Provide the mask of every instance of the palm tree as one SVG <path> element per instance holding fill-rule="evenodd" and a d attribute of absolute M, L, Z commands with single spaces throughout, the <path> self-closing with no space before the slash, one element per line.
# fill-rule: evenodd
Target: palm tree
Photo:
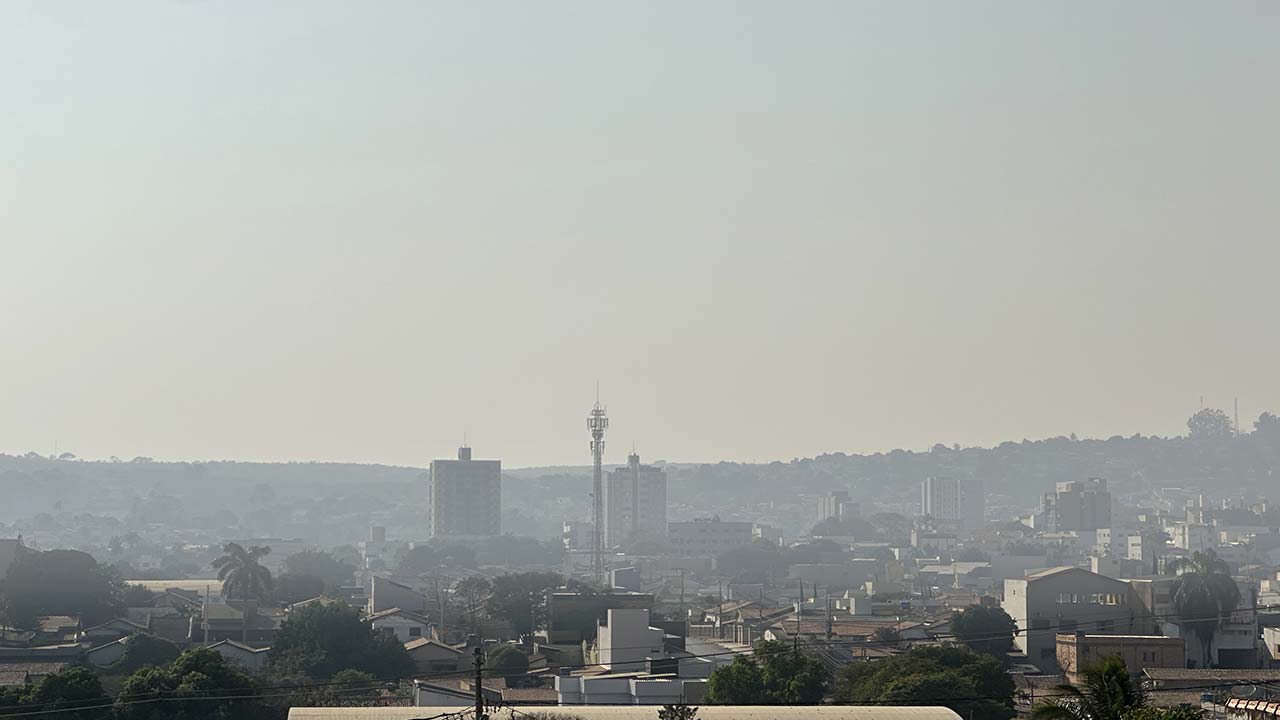
<path fill-rule="evenodd" d="M 239 544 L 234 542 L 225 544 L 223 550 L 224 554 L 213 561 L 212 566 L 218 570 L 218 579 L 223 581 L 223 595 L 229 598 L 237 598 L 243 601 L 265 597 L 272 589 L 273 583 L 270 571 L 259 563 L 259 559 L 270 552 L 270 547 L 252 546 L 247 550 Z M 242 634 L 242 642 L 247 642 L 247 638 L 250 612 L 246 601 L 242 609 L 244 620 Z"/>
<path fill-rule="evenodd" d="M 1056 689 L 1059 697 L 1036 704 L 1030 711 L 1030 720 L 1120 720 L 1129 710 L 1147 706 L 1147 695 L 1133 680 L 1123 660 L 1116 655 L 1083 668 L 1079 685 L 1061 685 Z"/>
<path fill-rule="evenodd" d="M 1230 568 L 1212 549 L 1204 552 L 1196 552 L 1189 558 L 1179 558 L 1168 564 L 1165 572 L 1178 575 L 1178 579 L 1172 590 L 1171 602 L 1185 633 L 1195 638 L 1200 644 L 1202 667 L 1209 667 L 1210 647 L 1217 632 L 1236 608 L 1241 598 L 1240 590 L 1230 573 Z"/>

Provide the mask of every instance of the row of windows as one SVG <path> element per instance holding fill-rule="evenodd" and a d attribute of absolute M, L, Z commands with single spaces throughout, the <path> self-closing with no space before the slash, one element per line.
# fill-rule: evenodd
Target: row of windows
<path fill-rule="evenodd" d="M 1057 600 L 1058 604 L 1084 604 L 1084 603 L 1101 605 L 1122 606 L 1127 605 L 1127 598 L 1124 594 L 1110 593 L 1096 593 L 1090 594 L 1068 593 L 1060 593 Z"/>

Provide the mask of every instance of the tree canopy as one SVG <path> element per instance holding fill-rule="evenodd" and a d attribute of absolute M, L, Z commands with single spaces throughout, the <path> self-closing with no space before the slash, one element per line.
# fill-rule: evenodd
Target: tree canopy
<path fill-rule="evenodd" d="M 124 645 L 124 653 L 120 661 L 113 669 L 119 672 L 133 672 L 147 666 L 160 667 L 172 662 L 180 656 L 181 652 L 176 645 L 168 640 L 144 633 L 135 633 L 128 638 Z"/>
<path fill-rule="evenodd" d="M 7 621 L 15 627 L 33 627 L 38 616 L 45 615 L 79 615 L 85 626 L 97 625 L 119 615 L 123 608 L 123 583 L 110 568 L 99 565 L 92 556 L 76 550 L 51 550 L 43 552 L 30 551 L 19 554 L 8 570 L 0 589 L 3 594 Z"/>
<path fill-rule="evenodd" d="M 32 687 L 0 688 L 0 717 L 7 713 L 3 708 L 12 708 L 12 713 L 35 712 L 52 714 L 70 720 L 104 720 L 111 715 L 111 701 L 106 695 L 97 676 L 88 668 L 75 666 L 51 674 Z M 21 706 L 29 706 L 26 710 Z"/>
<path fill-rule="evenodd" d="M 315 680 L 327 680 L 340 671 L 348 669 L 360 670 L 381 678 L 405 676 L 412 672 L 413 664 L 400 641 L 391 633 L 376 631 L 354 609 L 338 603 L 308 605 L 293 610 L 283 624 L 273 643 L 270 663 L 275 671 L 282 673 L 299 672 Z"/>
<path fill-rule="evenodd" d="M 242 671 L 230 664 L 216 651 L 201 647 L 186 651 L 171 663 L 160 667 L 146 667 L 132 674 L 123 684 L 115 709 L 119 720 L 227 720 L 234 718 L 256 716 L 257 701 L 251 681 Z"/>
<path fill-rule="evenodd" d="M 322 582 L 325 592 L 334 589 L 351 581 L 356 567 L 337 559 L 330 553 L 317 550 L 308 550 L 291 555 L 284 560 L 284 572 L 294 576 L 303 576 L 315 578 Z"/>
<path fill-rule="evenodd" d="M 1080 681 L 1074 685 L 1059 685 L 1057 691 L 1058 697 L 1038 703 L 1031 709 L 1030 716 L 1032 720 L 1123 720 L 1135 711 L 1147 705 L 1147 698 L 1143 690 L 1133 679 L 1121 658 L 1114 656 L 1082 668 Z"/>
<path fill-rule="evenodd" d="M 993 656 L 1004 662 L 1013 646 L 1017 626 L 1013 619 L 1002 608 L 992 608 L 974 604 L 955 614 L 952 619 L 952 629 L 959 640 L 975 651 Z"/>
<path fill-rule="evenodd" d="M 816 659 L 784 643 L 765 641 L 757 645 L 752 655 L 740 655 L 730 664 L 716 669 L 709 679 L 707 701 L 712 704 L 758 705 L 775 704 L 814 704 L 821 700 L 827 686 L 828 676 L 825 667 Z"/>
<path fill-rule="evenodd" d="M 223 593 L 227 598 L 246 599 L 261 599 L 268 596 L 273 586 L 273 581 L 270 571 L 260 564 L 260 559 L 270 553 L 270 547 L 253 546 L 247 549 L 235 542 L 225 544 L 223 550 L 224 554 L 213 561 L 212 566 L 218 570 L 218 579 L 224 582 Z"/>
<path fill-rule="evenodd" d="M 1015 715 L 1013 699 L 1014 685 L 1003 664 L 989 655 L 976 653 L 963 645 L 916 648 L 906 653 L 875 662 L 847 664 L 839 670 L 833 698 L 838 702 L 904 705 L 945 705 L 964 717 L 976 720 L 1008 720 Z"/>
<path fill-rule="evenodd" d="M 546 591 L 562 586 L 565 581 L 561 575 L 551 572 L 525 572 L 500 576 L 494 579 L 488 601 L 488 612 L 491 616 L 506 618 L 511 622 L 515 632 L 522 637 L 527 636 L 546 622 Z"/>
<path fill-rule="evenodd" d="M 1232 437 L 1235 433 L 1235 427 L 1230 417 L 1220 409 L 1212 408 L 1204 408 L 1190 417 L 1187 422 L 1190 438 L 1194 440 L 1223 440 Z"/>
<path fill-rule="evenodd" d="M 1241 594 L 1238 586 L 1230 574 L 1230 567 L 1212 550 L 1194 553 L 1190 558 L 1179 558 L 1166 566 L 1166 572 L 1179 576 L 1171 594 L 1171 602 L 1180 624 L 1186 633 L 1195 638 L 1200 646 L 1202 667 L 1208 667 L 1210 647 L 1214 637 L 1239 603 Z"/>

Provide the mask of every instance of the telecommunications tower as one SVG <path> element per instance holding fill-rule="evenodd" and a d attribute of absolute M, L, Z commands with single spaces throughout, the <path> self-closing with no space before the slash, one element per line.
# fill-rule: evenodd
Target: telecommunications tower
<path fill-rule="evenodd" d="M 604 435 L 608 427 L 608 419 L 598 397 L 587 420 L 587 425 L 592 437 L 590 446 L 593 457 L 593 483 L 592 487 L 593 523 L 592 566 L 596 584 L 602 584 L 604 580 L 603 492 L 602 461 L 605 444 Z"/>

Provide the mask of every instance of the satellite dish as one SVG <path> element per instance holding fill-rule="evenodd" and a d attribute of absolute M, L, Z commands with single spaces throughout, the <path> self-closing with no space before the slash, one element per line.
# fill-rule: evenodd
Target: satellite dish
<path fill-rule="evenodd" d="M 1232 697 L 1240 699 L 1256 699 L 1262 697 L 1262 690 L 1258 686 L 1252 685 L 1236 685 L 1231 688 L 1230 693 Z"/>

